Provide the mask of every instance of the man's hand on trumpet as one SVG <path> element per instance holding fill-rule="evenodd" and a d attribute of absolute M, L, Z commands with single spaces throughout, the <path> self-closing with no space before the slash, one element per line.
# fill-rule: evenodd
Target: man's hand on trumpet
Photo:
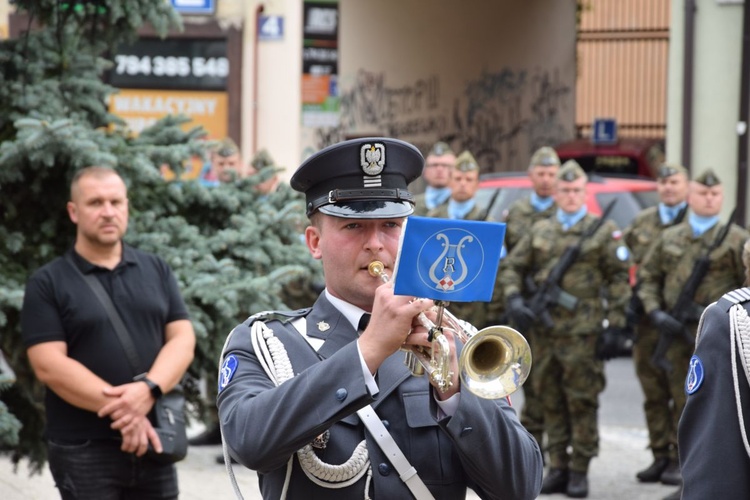
<path fill-rule="evenodd" d="M 444 325 L 442 333 L 450 349 L 449 358 L 449 365 L 451 374 L 449 387 L 443 390 L 433 382 L 433 380 L 429 377 L 431 384 L 437 389 L 435 392 L 439 400 L 445 400 L 449 398 L 459 391 L 460 387 L 459 382 L 459 367 L 458 358 L 456 350 L 456 335 L 452 328 Z M 419 325 L 419 328 L 413 328 L 404 342 L 404 346 L 412 346 L 425 348 L 426 353 L 430 353 L 430 349 L 434 349 L 434 345 L 431 340 L 429 329 L 423 325 L 422 319 L 414 318 Z M 434 307 L 432 307 L 423 314 L 434 324 L 437 320 L 437 313 Z M 424 301 L 434 304 L 433 300 L 421 299 L 415 299 Z"/>
<path fill-rule="evenodd" d="M 419 318 L 420 313 L 425 313 L 430 320 L 435 321 L 434 301 L 429 299 L 415 299 L 410 297 L 393 295 L 393 282 L 386 282 L 376 290 L 370 322 L 358 340 L 361 353 L 370 371 L 374 374 L 386 358 L 407 345 L 425 347 L 428 351 L 433 345 L 428 339 L 429 331 Z M 447 327 L 443 332 L 451 347 L 450 363 L 453 374 L 453 385 L 445 392 L 435 391 L 441 400 L 447 399 L 458 391 L 458 364 L 455 350 L 454 335 Z"/>

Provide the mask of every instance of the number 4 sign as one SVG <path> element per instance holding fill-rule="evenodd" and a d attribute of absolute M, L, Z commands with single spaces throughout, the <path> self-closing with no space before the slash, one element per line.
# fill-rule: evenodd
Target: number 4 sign
<path fill-rule="evenodd" d="M 284 31 L 284 19 L 282 16 L 274 15 L 270 15 L 266 16 L 262 15 L 259 17 L 258 28 L 258 40 L 279 40 L 283 39 Z"/>

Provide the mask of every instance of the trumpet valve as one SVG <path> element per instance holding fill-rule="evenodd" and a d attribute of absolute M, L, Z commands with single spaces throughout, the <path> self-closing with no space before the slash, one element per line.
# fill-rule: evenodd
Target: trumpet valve
<path fill-rule="evenodd" d="M 425 374 L 425 370 L 422 364 L 414 353 L 408 350 L 407 350 L 405 354 L 404 362 L 405 364 L 411 372 L 413 376 L 422 376 Z"/>

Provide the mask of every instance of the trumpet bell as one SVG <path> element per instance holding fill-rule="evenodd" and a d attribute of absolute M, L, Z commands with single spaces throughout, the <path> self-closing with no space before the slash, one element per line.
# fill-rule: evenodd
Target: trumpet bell
<path fill-rule="evenodd" d="M 472 335 L 463 347 L 459 361 L 460 375 L 462 386 L 479 397 L 490 399 L 496 399 L 508 396 L 517 390 L 525 381 L 529 374 L 532 362 L 530 349 L 527 341 L 518 331 L 510 327 L 497 325 L 485 328 Z"/>

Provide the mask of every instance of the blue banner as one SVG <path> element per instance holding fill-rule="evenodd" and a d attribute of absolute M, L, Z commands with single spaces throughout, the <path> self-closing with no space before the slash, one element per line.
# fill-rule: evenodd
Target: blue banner
<path fill-rule="evenodd" d="M 401 236 L 400 249 L 394 272 L 394 290 L 396 294 L 455 302 L 491 301 L 503 245 L 505 230 L 505 223 L 457 220 L 411 216 L 407 220 Z"/>

